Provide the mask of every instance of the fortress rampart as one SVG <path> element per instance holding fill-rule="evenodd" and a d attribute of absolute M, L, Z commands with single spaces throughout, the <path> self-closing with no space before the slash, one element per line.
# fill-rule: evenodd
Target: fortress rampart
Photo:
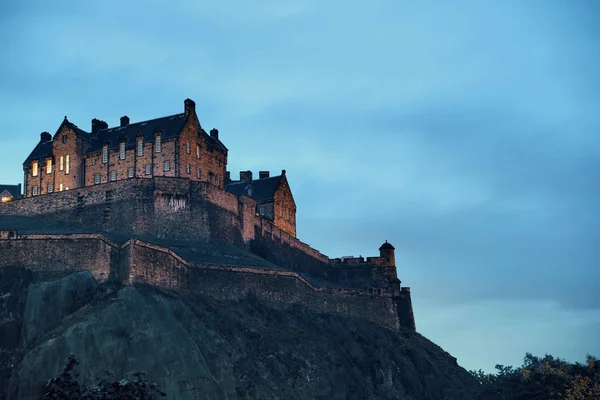
<path fill-rule="evenodd" d="M 298 272 L 265 268 L 188 261 L 169 248 L 140 240 L 131 239 L 121 244 L 113 241 L 101 234 L 20 234 L 16 231 L 0 231 L 0 267 L 16 266 L 31 270 L 37 282 L 59 277 L 74 271 L 89 270 L 99 282 L 112 281 L 128 284 L 145 283 L 162 287 L 195 290 L 222 300 L 239 300 L 251 293 L 275 307 L 286 307 L 292 304 L 298 304 L 317 312 L 349 316 L 372 321 L 392 329 L 406 328 L 414 330 L 414 319 L 410 302 L 410 291 L 406 288 L 396 291 L 385 288 L 349 288 L 320 286 Z"/>

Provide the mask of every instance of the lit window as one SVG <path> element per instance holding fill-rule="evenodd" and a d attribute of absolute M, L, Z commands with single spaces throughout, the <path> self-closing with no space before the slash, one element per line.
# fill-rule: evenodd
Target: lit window
<path fill-rule="evenodd" d="M 196 147 L 196 158 L 199 159 L 200 159 L 200 147 L 198 144 Z"/>
<path fill-rule="evenodd" d="M 47 159 L 46 162 L 46 174 L 51 174 L 52 172 L 52 161 L 51 159 Z"/>
<path fill-rule="evenodd" d="M 48 190 L 47 188 L 48 193 L 52 193 L 54 191 L 54 187 L 53 183 L 49 183 L 48 186 Z"/>
<path fill-rule="evenodd" d="M 134 169 L 133 167 L 129 167 L 128 170 L 128 178 L 133 178 L 134 176 Z"/>
<path fill-rule="evenodd" d="M 153 167 L 149 164 L 148 164 L 146 165 L 145 166 L 145 173 L 146 175 L 150 175 L 151 173 L 151 167 Z"/>
<path fill-rule="evenodd" d="M 35 160 L 32 164 L 32 176 L 38 176 L 38 162 L 36 161 Z"/>
<path fill-rule="evenodd" d="M 64 169 L 64 156 L 60 156 L 59 169 L 61 171 L 65 170 Z"/>
<path fill-rule="evenodd" d="M 101 175 L 99 174 L 95 174 L 94 179 L 94 184 L 100 184 L 101 180 Z"/>
<path fill-rule="evenodd" d="M 38 194 L 38 188 L 39 187 L 35 186 L 33 188 L 33 196 L 39 195 Z"/>
<path fill-rule="evenodd" d="M 138 138 L 137 143 L 137 156 L 143 156 L 143 140 L 142 138 Z"/>
<path fill-rule="evenodd" d="M 157 135 L 155 139 L 155 151 L 156 153 L 160 153 L 161 151 L 161 136 L 159 135 Z"/>
<path fill-rule="evenodd" d="M 65 174 L 69 174 L 70 170 L 70 159 L 69 155 L 66 155 L 66 163 Z"/>
<path fill-rule="evenodd" d="M 111 171 L 110 178 L 111 181 L 116 181 L 117 179 L 117 171 Z"/>
<path fill-rule="evenodd" d="M 201 177 L 201 173 L 200 168 L 196 168 L 196 175 L 197 179 L 200 179 Z"/>
<path fill-rule="evenodd" d="M 189 175 L 191 172 L 191 164 L 187 163 L 189 164 L 186 164 L 186 171 Z"/>
<path fill-rule="evenodd" d="M 170 161 L 168 160 L 164 162 L 164 171 L 167 172 L 165 171 L 170 171 Z"/>
<path fill-rule="evenodd" d="M 59 185 L 59 191 L 63 191 L 63 185 L 61 182 Z"/>
<path fill-rule="evenodd" d="M 69 187 L 66 187 L 65 190 L 69 190 Z"/>
<path fill-rule="evenodd" d="M 102 151 L 102 161 L 103 163 L 107 163 L 108 161 L 108 146 L 104 145 Z"/>
<path fill-rule="evenodd" d="M 189 141 L 187 142 L 186 143 L 186 153 L 189 154 L 191 153 L 190 145 Z"/>
<path fill-rule="evenodd" d="M 120 143 L 119 146 L 119 158 L 122 160 L 126 159 L 125 158 L 125 143 Z"/>

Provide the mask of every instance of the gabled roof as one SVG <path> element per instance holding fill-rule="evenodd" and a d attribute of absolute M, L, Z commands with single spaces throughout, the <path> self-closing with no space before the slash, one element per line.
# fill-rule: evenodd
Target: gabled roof
<path fill-rule="evenodd" d="M 170 138 L 179 135 L 187 121 L 184 113 L 181 113 L 150 120 L 133 123 L 124 126 L 112 127 L 101 130 L 93 137 L 91 145 L 85 153 L 91 153 L 101 151 L 102 147 L 108 144 L 110 149 L 117 148 L 120 142 L 124 141 L 128 145 L 136 143 L 136 137 L 143 137 L 146 142 L 154 142 L 156 134 L 160 133 L 162 140 Z M 212 137 L 201 128 L 201 133 L 205 138 L 207 143 L 212 146 L 227 152 L 227 149 L 219 140 Z"/>
<path fill-rule="evenodd" d="M 120 142 L 124 139 L 127 144 L 134 144 L 139 133 L 143 137 L 145 141 L 153 142 L 156 133 L 160 133 L 163 140 L 178 135 L 185 125 L 186 119 L 184 113 L 173 115 L 135 123 L 129 124 L 123 127 L 112 127 L 105 129 L 99 131 L 94 137 L 89 148 L 86 153 L 100 151 L 105 144 L 109 144 L 109 148 L 117 148 Z"/>
<path fill-rule="evenodd" d="M 259 201 L 264 201 L 271 200 L 280 184 L 283 175 L 247 181 L 234 181 L 228 184 L 225 190 L 237 196 L 245 195 Z"/>
<path fill-rule="evenodd" d="M 46 132 L 41 136 L 47 135 L 50 140 L 46 141 L 40 140 L 34 149 L 26 159 L 23 164 L 27 164 L 31 162 L 36 159 L 38 160 L 42 160 L 47 157 L 51 157 L 53 148 L 53 140 L 51 135 Z M 77 136 L 82 138 L 85 140 L 90 141 L 90 133 L 86 132 L 78 127 L 74 124 L 67 120 L 66 115 L 56 132 L 54 136 L 60 132 L 64 127 L 66 127 L 74 131 Z"/>
<path fill-rule="evenodd" d="M 53 144 L 52 140 L 44 142 L 40 141 L 34 149 L 26 159 L 23 164 L 28 164 L 35 160 L 43 160 L 48 156 L 52 156 Z"/>
<path fill-rule="evenodd" d="M 81 129 L 76 125 L 68 120 L 66 115 L 63 121 L 57 130 L 54 136 L 60 132 L 65 126 L 69 128 L 75 132 L 77 136 L 78 136 L 88 141 L 90 141 L 91 137 L 90 136 L 91 134 Z"/>
<path fill-rule="evenodd" d="M 18 185 L 0 185 L 0 197 L 2 196 L 6 196 L 7 193 L 15 198 L 17 198 L 21 195 L 20 190 L 20 186 Z"/>

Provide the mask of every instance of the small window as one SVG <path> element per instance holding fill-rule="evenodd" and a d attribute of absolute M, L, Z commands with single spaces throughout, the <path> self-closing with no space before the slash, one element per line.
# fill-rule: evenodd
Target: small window
<path fill-rule="evenodd" d="M 143 156 L 143 149 L 144 151 L 143 142 L 143 138 L 138 138 L 137 143 L 137 156 Z"/>
<path fill-rule="evenodd" d="M 170 171 L 170 161 L 168 160 L 166 161 L 164 161 L 164 170 L 165 172 Z"/>
<path fill-rule="evenodd" d="M 150 175 L 152 171 L 151 172 L 152 166 L 150 164 L 146 164 L 148 165 L 145 165 L 145 173 L 146 175 Z"/>
<path fill-rule="evenodd" d="M 46 174 L 51 174 L 52 172 L 52 161 L 51 159 L 47 159 L 46 162 Z"/>
<path fill-rule="evenodd" d="M 108 161 L 108 147 L 109 146 L 105 145 L 102 150 L 102 161 L 103 163 L 107 163 Z"/>
<path fill-rule="evenodd" d="M 32 176 L 38 176 L 38 161 L 34 161 L 33 163 L 32 161 Z"/>
<path fill-rule="evenodd" d="M 70 172 L 70 159 L 69 155 L 66 155 L 66 163 L 65 174 L 69 174 Z"/>
<path fill-rule="evenodd" d="M 119 144 L 119 159 L 124 160 L 125 158 L 125 142 L 124 144 L 123 142 Z"/>
<path fill-rule="evenodd" d="M 283 217 L 283 206 L 280 206 L 280 217 Z"/>
<path fill-rule="evenodd" d="M 94 179 L 94 184 L 100 184 L 101 180 L 101 175 L 99 174 L 95 174 Z"/>
<path fill-rule="evenodd" d="M 117 171 L 111 171 L 110 176 L 110 180 L 112 181 L 116 181 L 117 179 Z"/>
<path fill-rule="evenodd" d="M 63 135 L 62 138 L 62 143 L 65 144 L 67 143 L 67 135 Z"/>
<path fill-rule="evenodd" d="M 33 196 L 37 196 L 38 194 L 38 188 L 39 187 L 35 186 L 33 188 Z"/>
<path fill-rule="evenodd" d="M 186 164 L 186 171 L 189 175 L 191 172 L 191 164 L 187 163 L 189 164 Z"/>
<path fill-rule="evenodd" d="M 199 159 L 200 159 L 200 154 L 201 154 L 200 150 L 200 146 L 198 144 L 196 147 L 196 158 Z"/>
<path fill-rule="evenodd" d="M 196 168 L 196 175 L 197 179 L 200 179 L 201 177 L 201 172 L 200 168 Z"/>
<path fill-rule="evenodd" d="M 92 161 L 92 166 L 95 166 L 97 161 L 96 158 L 93 158 Z"/>
<path fill-rule="evenodd" d="M 186 141 L 186 153 L 189 154 L 191 153 L 189 140 L 187 143 Z"/>
<path fill-rule="evenodd" d="M 162 149 L 161 138 L 160 134 L 155 137 L 155 151 L 156 153 L 160 153 Z"/>
<path fill-rule="evenodd" d="M 129 167 L 128 170 L 128 178 L 133 178 L 134 176 L 134 169 L 133 167 Z"/>
<path fill-rule="evenodd" d="M 219 158 L 217 162 L 219 167 L 221 166 L 221 159 Z"/>
<path fill-rule="evenodd" d="M 264 206 L 260 206 L 259 209 L 259 211 L 260 215 L 264 216 L 265 214 Z"/>
<path fill-rule="evenodd" d="M 47 192 L 49 193 L 53 193 L 54 189 L 54 185 L 53 183 L 49 183 L 48 185 Z"/>
<path fill-rule="evenodd" d="M 59 185 L 59 191 L 63 191 L 63 185 L 61 182 Z"/>
<path fill-rule="evenodd" d="M 289 209 L 286 209 L 286 219 L 289 220 L 290 220 L 290 216 Z"/>
<path fill-rule="evenodd" d="M 60 156 L 59 166 L 59 170 L 62 171 L 64 170 L 64 156 Z"/>

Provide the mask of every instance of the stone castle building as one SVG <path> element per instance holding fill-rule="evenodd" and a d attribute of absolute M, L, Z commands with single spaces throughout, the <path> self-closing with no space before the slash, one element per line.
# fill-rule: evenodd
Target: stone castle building
<path fill-rule="evenodd" d="M 54 135 L 44 132 L 24 163 L 24 196 L 0 203 L 0 267 L 17 266 L 29 269 L 41 280 L 76 270 L 90 270 L 99 281 L 114 280 L 127 284 L 147 283 L 170 288 L 191 288 L 225 299 L 237 298 L 251 292 L 276 305 L 299 303 L 320 312 L 349 315 L 373 321 L 393 329 L 415 329 L 409 288 L 401 287 L 397 276 L 394 247 L 386 241 L 380 248 L 378 257 L 329 258 L 296 237 L 296 204 L 284 169 L 277 177 L 261 170 L 256 180 L 251 171 L 242 171 L 234 181 L 227 170 L 228 150 L 220 139 L 218 130 L 212 129 L 208 134 L 201 126 L 192 100 L 185 99 L 183 113 L 132 124 L 127 116 L 122 117 L 118 127 L 110 127 L 103 121 L 93 118 L 90 132 L 84 131 L 65 117 Z"/>

